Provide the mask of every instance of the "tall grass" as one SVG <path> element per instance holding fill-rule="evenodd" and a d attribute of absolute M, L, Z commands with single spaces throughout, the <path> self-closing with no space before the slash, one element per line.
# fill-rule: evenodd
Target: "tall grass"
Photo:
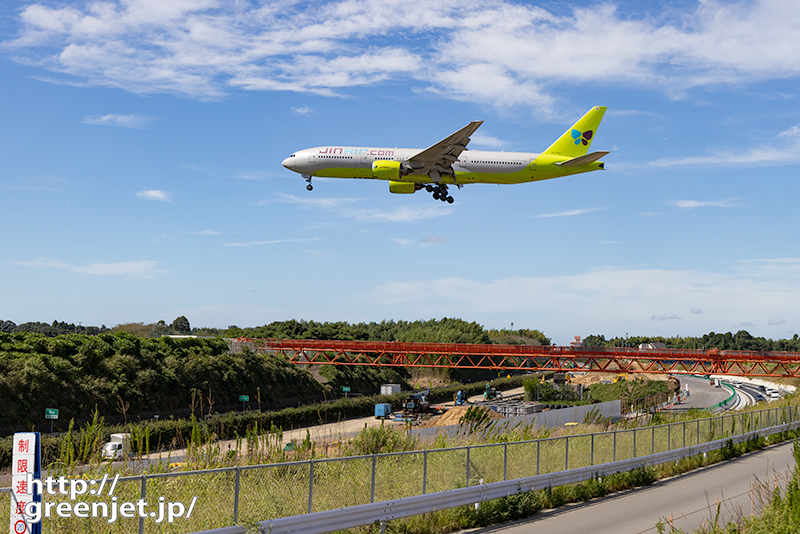
<path fill-rule="evenodd" d="M 455 437 L 440 435 L 428 440 L 411 438 L 403 429 L 384 427 L 366 429 L 351 440 L 322 447 L 308 437 L 289 451 L 282 447 L 282 430 L 274 425 L 263 429 L 255 424 L 236 440 L 234 448 L 222 450 L 212 429 L 195 420 L 187 442 L 187 459 L 183 469 L 231 468 L 226 471 L 207 473 L 176 473 L 171 478 L 152 478 L 147 481 L 147 498 L 154 500 L 163 495 L 167 500 L 188 503 L 194 495 L 199 498 L 196 518 L 169 527 L 145 521 L 145 532 L 174 532 L 206 529 L 233 524 L 233 494 L 238 470 L 240 494 L 237 521 L 250 522 L 305 513 L 309 508 L 309 492 L 313 492 L 312 511 L 319 511 L 463 487 L 483 482 L 488 483 L 635 457 L 731 436 L 735 433 L 798 419 L 798 407 L 787 400 L 778 411 L 741 413 L 718 418 L 707 417 L 688 421 L 683 416 L 670 426 L 645 426 L 644 420 L 583 425 L 553 429 L 524 426 L 502 434 L 465 433 Z M 672 475 L 762 446 L 770 440 L 754 440 L 710 454 L 628 474 L 615 475 L 564 488 L 483 505 L 480 510 L 456 510 L 442 513 L 447 520 L 434 514 L 392 523 L 397 532 L 426 532 L 438 529 L 480 525 L 541 507 L 552 507 L 564 502 L 588 499 L 650 480 L 654 476 Z M 142 462 L 144 446 L 133 447 L 136 457 L 121 471 L 99 461 L 103 420 L 99 416 L 91 424 L 65 437 L 64 458 L 49 467 L 68 476 L 100 479 L 104 473 L 136 474 L 145 470 Z M 107 525 L 103 521 L 66 518 L 55 521 L 53 531 L 120 532 L 131 526 Z M 130 497 L 135 501 L 141 490 L 141 476 L 120 485 L 120 500 Z M 145 469 L 153 476 L 171 471 L 168 460 Z M 148 433 L 139 429 L 135 443 L 146 443 Z M 657 416 L 654 422 L 672 421 L 671 416 Z M 45 496 L 56 501 L 62 496 Z M 71 449 L 70 443 L 83 444 Z"/>

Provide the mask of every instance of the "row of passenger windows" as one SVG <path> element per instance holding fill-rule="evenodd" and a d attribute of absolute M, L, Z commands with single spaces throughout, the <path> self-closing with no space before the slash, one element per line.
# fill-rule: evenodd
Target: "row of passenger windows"
<path fill-rule="evenodd" d="M 519 162 L 495 161 L 486 161 L 482 160 L 480 161 L 472 161 L 466 163 L 481 164 L 492 164 L 515 165 L 520 165 L 523 163 Z M 322 155 L 317 156 L 321 158 L 336 159 L 353 159 L 353 156 Z M 395 161 L 397 160 L 401 160 L 401 158 L 375 158 L 378 159 Z"/>
<path fill-rule="evenodd" d="M 353 159 L 353 156 L 346 156 L 324 155 L 318 155 L 317 157 L 321 158 L 336 159 Z M 403 160 L 399 158 L 376 157 L 373 158 L 378 160 L 401 161 Z"/>

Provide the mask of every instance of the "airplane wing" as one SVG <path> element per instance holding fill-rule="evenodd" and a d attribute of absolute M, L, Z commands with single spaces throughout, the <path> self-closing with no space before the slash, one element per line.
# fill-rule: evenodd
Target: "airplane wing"
<path fill-rule="evenodd" d="M 427 174 L 434 170 L 441 174 L 453 175 L 452 163 L 456 161 L 470 140 L 470 137 L 484 121 L 472 121 L 465 127 L 428 148 L 409 158 L 409 162 L 414 168 L 414 174 Z"/>
<path fill-rule="evenodd" d="M 554 164 L 560 167 L 575 167 L 592 163 L 598 160 L 611 152 L 605 151 L 597 151 L 592 153 L 577 157 L 566 161 L 560 162 Z"/>

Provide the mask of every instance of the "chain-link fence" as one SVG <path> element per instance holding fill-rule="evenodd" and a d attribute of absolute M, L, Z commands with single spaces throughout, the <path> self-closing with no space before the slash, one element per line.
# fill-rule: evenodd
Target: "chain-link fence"
<path fill-rule="evenodd" d="M 114 494 L 118 503 L 144 501 L 148 502 L 146 517 L 120 517 L 113 522 L 100 518 L 79 518 L 72 514 L 61 517 L 54 513 L 46 521 L 48 532 L 127 533 L 172 533 L 202 530 L 304 514 L 448 490 L 482 483 L 490 483 L 634 458 L 708 442 L 797 420 L 799 407 L 788 406 L 655 426 L 517 442 L 511 442 L 354 457 L 334 458 L 186 472 L 152 474 L 119 478 Z M 171 524 L 165 520 L 158 522 L 158 504 L 182 503 L 186 511 Z M 10 492 L 0 492 L 0 525 L 8 523 Z M 109 495 L 91 495 L 87 493 L 76 499 L 89 503 L 109 503 Z M 69 499 L 68 495 L 44 493 L 43 502 L 59 503 Z M 196 503 L 187 517 L 192 500 Z"/>

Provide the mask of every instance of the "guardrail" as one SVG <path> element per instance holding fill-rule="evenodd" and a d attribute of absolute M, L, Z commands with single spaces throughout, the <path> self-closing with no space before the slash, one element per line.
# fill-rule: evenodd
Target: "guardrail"
<path fill-rule="evenodd" d="M 726 405 L 736 397 L 737 395 L 734 389 L 730 386 L 726 384 L 722 383 L 720 387 L 724 388 L 729 390 L 731 394 L 728 398 L 708 408 L 709 411 L 712 411 L 718 408 L 720 408 Z"/>
<path fill-rule="evenodd" d="M 260 523 L 274 532 L 324 532 L 503 496 L 530 489 L 581 481 L 586 473 L 613 472 L 648 463 L 661 463 L 664 454 L 677 454 L 676 458 L 711 450 L 729 438 L 746 439 L 756 431 L 769 433 L 782 430 L 784 421 L 798 422 L 798 407 L 788 406 L 655 426 L 533 440 L 349 457 L 323 459 L 195 471 L 120 477 L 115 495 L 120 502 L 164 496 L 169 501 L 198 499 L 192 517 L 170 526 L 139 518 L 121 518 L 111 526 L 91 519 L 50 517 L 47 528 L 54 531 L 137 532 L 194 532 L 244 533 L 245 529 L 231 525 Z M 9 507 L 0 492 L 0 525 Z M 43 501 L 65 501 L 66 496 L 44 494 Z M 353 514 L 356 522 L 368 517 L 367 523 L 336 523 Z M 330 530 L 314 530 L 317 521 Z M 87 502 L 103 499 L 85 495 Z M 709 445 L 712 449 L 697 449 Z"/>

